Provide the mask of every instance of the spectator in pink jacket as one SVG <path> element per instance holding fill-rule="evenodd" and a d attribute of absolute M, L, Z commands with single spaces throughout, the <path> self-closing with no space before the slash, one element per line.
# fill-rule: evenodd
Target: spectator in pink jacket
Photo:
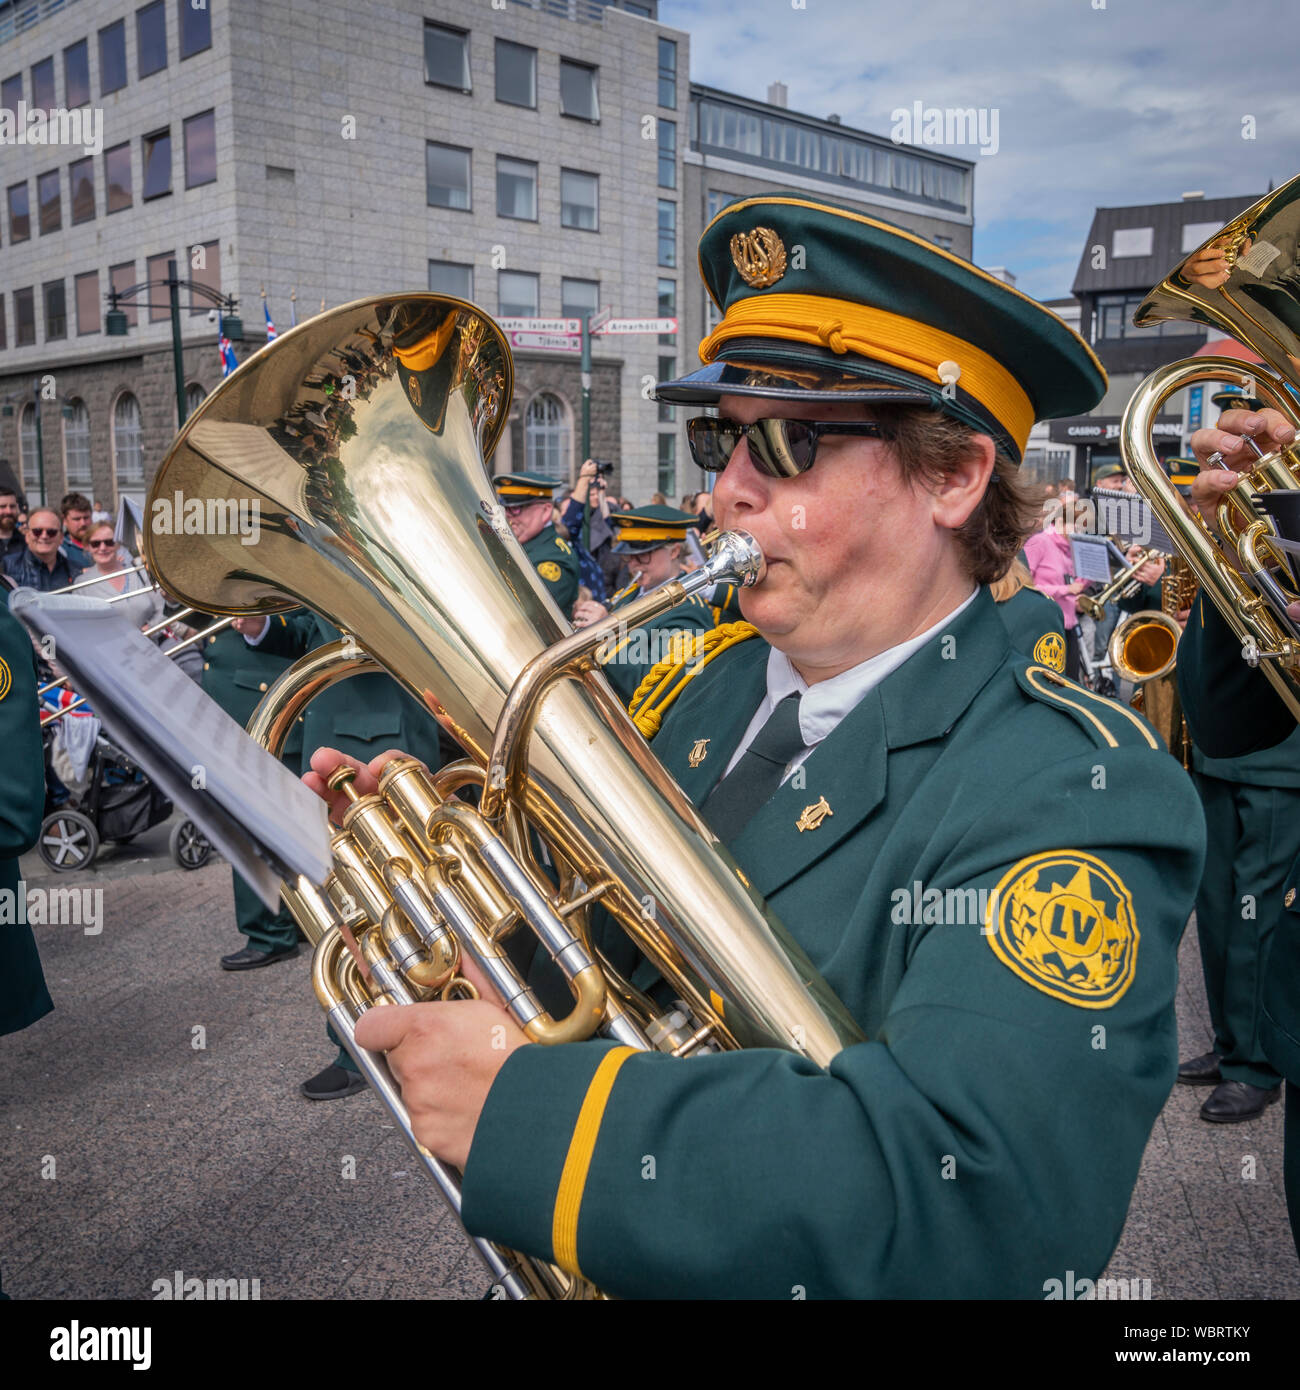
<path fill-rule="evenodd" d="M 1073 527 L 1073 519 L 1058 512 L 1043 529 L 1029 537 L 1024 546 L 1024 555 L 1036 589 L 1054 599 L 1061 609 L 1066 637 L 1066 657 L 1065 674 L 1071 679 L 1078 679 L 1079 645 L 1075 598 L 1088 586 L 1088 580 L 1074 580 L 1072 555 L 1068 534 Z"/>

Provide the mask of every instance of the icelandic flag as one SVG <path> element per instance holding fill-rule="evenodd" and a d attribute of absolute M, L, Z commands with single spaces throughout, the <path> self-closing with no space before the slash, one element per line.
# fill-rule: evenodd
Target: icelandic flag
<path fill-rule="evenodd" d="M 269 304 L 264 296 L 263 303 L 266 326 L 266 336 L 267 342 L 274 340 L 277 335 L 277 332 L 271 317 L 269 310 Z"/>
<path fill-rule="evenodd" d="M 226 336 L 224 328 L 224 320 L 219 315 L 219 353 L 222 366 L 222 374 L 223 378 L 227 376 L 237 368 L 239 364 L 230 341 Z"/>

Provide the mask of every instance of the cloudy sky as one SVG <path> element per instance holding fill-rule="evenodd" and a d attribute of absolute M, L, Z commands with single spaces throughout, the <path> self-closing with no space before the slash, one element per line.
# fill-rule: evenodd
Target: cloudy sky
<path fill-rule="evenodd" d="M 985 158 L 975 148 L 949 149 L 976 162 L 974 260 L 983 265 L 1005 265 L 1017 274 L 1019 288 L 1042 299 L 1068 293 L 1095 207 L 1175 200 L 1188 190 L 1203 190 L 1207 197 L 1256 194 L 1300 172 L 1300 99 L 1295 88 L 1297 0 L 986 0 L 660 0 L 660 20 L 691 33 L 691 79 L 762 100 L 772 80 L 788 84 L 790 109 L 820 116 L 838 112 L 845 124 L 889 136 L 893 111 L 920 101 L 927 107 L 997 108 L 999 150 Z"/>

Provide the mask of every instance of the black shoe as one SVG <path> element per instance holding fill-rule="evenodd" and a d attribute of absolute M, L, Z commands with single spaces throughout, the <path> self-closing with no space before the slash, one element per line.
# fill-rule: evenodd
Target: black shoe
<path fill-rule="evenodd" d="M 1181 1083 L 1195 1085 L 1218 1084 L 1223 1080 L 1220 1070 L 1220 1057 L 1212 1051 L 1180 1063 L 1176 1079 Z"/>
<path fill-rule="evenodd" d="M 1268 1105 L 1278 1100 L 1281 1093 L 1280 1086 L 1268 1089 L 1237 1081 L 1226 1081 L 1218 1086 L 1200 1110 L 1201 1118 L 1211 1122 L 1228 1123 L 1250 1120 L 1260 1115 Z"/>
<path fill-rule="evenodd" d="M 332 1064 L 300 1085 L 300 1093 L 309 1100 L 318 1101 L 345 1098 L 367 1087 L 366 1079 L 359 1073 Z"/>
<path fill-rule="evenodd" d="M 222 969 L 228 971 L 238 971 L 256 969 L 283 959 L 295 957 L 298 953 L 298 944 L 265 951 L 249 946 L 221 958 L 220 963 Z"/>

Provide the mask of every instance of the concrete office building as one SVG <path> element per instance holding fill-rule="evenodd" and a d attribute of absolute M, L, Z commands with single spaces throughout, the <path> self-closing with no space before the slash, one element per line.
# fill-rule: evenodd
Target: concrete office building
<path fill-rule="evenodd" d="M 471 299 L 497 317 L 577 318 L 601 308 L 625 318 L 678 317 L 678 334 L 602 336 L 593 341 L 591 453 L 617 461 L 616 487 L 636 501 L 698 487 L 698 472 L 686 462 L 683 415 L 647 399 L 655 381 L 695 366 L 697 344 L 711 326 L 693 252 L 704 223 L 729 198 L 776 189 L 800 189 L 856 204 L 968 257 L 971 249 L 973 164 L 785 109 L 779 87 L 766 104 L 689 84 L 689 35 L 658 23 L 657 4 L 587 0 L 376 0 L 233 0 L 198 10 L 187 0 L 0 0 L 0 108 L 59 108 L 91 118 L 92 142 L 5 144 L 0 214 L 0 473 L 53 500 L 72 486 L 110 504 L 120 495 L 142 496 L 177 427 L 172 334 L 164 287 L 125 301 L 126 337 L 106 334 L 107 292 L 165 278 L 171 257 L 184 277 L 236 298 L 243 329 L 239 361 L 264 341 L 263 288 L 278 328 L 359 296 L 425 287 Z M 535 469 L 569 481 L 581 460 L 582 384 L 578 354 L 518 348 L 511 420 L 493 466 Z M 187 410 L 218 384 L 222 371 L 210 301 L 182 290 L 181 334 Z"/>

